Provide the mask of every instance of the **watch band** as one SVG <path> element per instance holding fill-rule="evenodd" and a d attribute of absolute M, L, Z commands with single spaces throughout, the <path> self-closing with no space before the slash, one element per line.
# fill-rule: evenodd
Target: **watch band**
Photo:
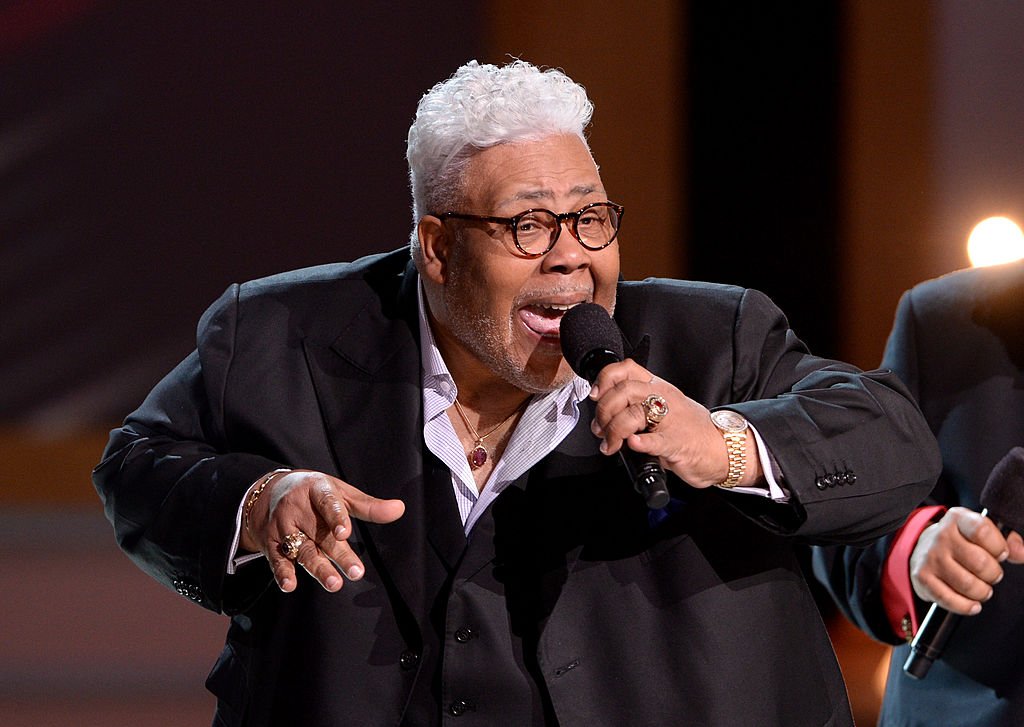
<path fill-rule="evenodd" d="M 729 488 L 735 487 L 744 476 L 746 469 L 746 432 L 722 432 L 727 446 L 728 456 L 728 473 L 726 479 L 717 485 L 720 487 Z"/>
<path fill-rule="evenodd" d="M 749 425 L 745 418 L 736 411 L 725 409 L 712 411 L 710 415 L 713 423 L 723 435 L 727 447 L 728 465 L 727 477 L 724 481 L 717 483 L 717 486 L 728 489 L 736 486 L 744 477 L 746 470 L 746 446 L 747 432 Z"/>

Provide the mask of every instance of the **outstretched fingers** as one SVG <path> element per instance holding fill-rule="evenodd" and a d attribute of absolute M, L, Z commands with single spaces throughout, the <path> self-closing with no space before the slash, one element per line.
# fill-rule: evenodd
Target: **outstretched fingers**
<path fill-rule="evenodd" d="M 377 523 L 390 523 L 404 514 L 404 503 L 398 500 L 383 500 L 375 498 L 340 480 L 320 472 L 292 471 L 273 483 L 268 512 L 262 526 L 262 549 L 267 558 L 278 586 L 283 592 L 292 592 L 297 586 L 297 566 L 304 568 L 326 591 L 335 592 L 344 585 L 339 570 L 352 580 L 360 579 L 365 573 L 364 565 L 348 541 L 353 531 L 351 517 Z"/>
<path fill-rule="evenodd" d="M 350 486 L 346 486 L 347 492 L 345 498 L 347 509 L 351 516 L 364 521 L 382 524 L 393 522 L 404 514 L 405 506 L 403 501 L 395 499 L 380 499 L 367 494 Z"/>
<path fill-rule="evenodd" d="M 333 519 L 324 518 L 332 525 L 330 531 L 319 541 L 322 549 L 345 575 L 352 580 L 359 580 L 365 574 L 365 566 L 348 542 L 352 529 L 351 518 L 382 524 L 393 522 L 404 514 L 405 506 L 401 500 L 383 500 L 369 495 L 349 485 L 341 483 L 341 500 L 333 494 L 317 504 L 322 515 L 325 509 Z"/>

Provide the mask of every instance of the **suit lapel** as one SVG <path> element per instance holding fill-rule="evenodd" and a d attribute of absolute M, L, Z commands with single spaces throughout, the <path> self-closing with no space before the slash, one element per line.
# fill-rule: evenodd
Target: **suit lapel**
<path fill-rule="evenodd" d="M 445 508 L 443 502 L 433 502 L 444 494 L 425 487 L 422 400 L 416 293 L 417 277 L 410 264 L 399 287 L 391 283 L 376 291 L 346 323 L 340 335 L 328 345 L 307 337 L 304 347 L 339 478 L 376 497 L 403 499 L 407 512 L 396 522 L 384 525 L 356 521 L 356 529 L 379 559 L 381 571 L 391 580 L 414 614 L 428 613 L 422 608 L 446 577 L 446 571 L 423 544 L 432 540 L 429 513 Z M 442 544 L 436 549 L 449 554 L 451 545 Z"/>
<path fill-rule="evenodd" d="M 426 539 L 436 554 L 441 559 L 449 573 L 455 570 L 464 554 L 467 543 L 463 525 L 453 493 L 451 472 L 445 464 L 429 451 L 425 451 L 426 470 L 425 477 L 425 500 L 424 504 L 425 522 L 430 525 L 426 529 Z"/>

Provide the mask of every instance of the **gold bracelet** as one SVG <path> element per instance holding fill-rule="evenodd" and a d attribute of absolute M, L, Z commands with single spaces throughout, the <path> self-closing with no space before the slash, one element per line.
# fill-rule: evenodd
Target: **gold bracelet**
<path fill-rule="evenodd" d="M 243 508 L 243 523 L 248 530 L 249 525 L 250 515 L 252 508 L 266 487 L 277 475 L 283 473 L 290 472 L 293 470 L 286 468 L 281 468 L 268 473 L 250 493 Z"/>

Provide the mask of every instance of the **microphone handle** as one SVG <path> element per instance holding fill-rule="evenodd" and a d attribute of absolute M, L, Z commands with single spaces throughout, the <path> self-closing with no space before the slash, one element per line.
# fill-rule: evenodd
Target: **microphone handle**
<path fill-rule="evenodd" d="M 920 628 L 911 643 L 911 650 L 902 669 L 909 676 L 918 680 L 926 677 L 934 661 L 942 655 L 948 641 L 963 618 L 941 607 L 936 603 L 932 603 Z M 986 507 L 980 514 L 984 516 L 989 515 Z M 996 526 L 1003 530 L 1002 524 L 997 522 Z"/>
<path fill-rule="evenodd" d="M 620 450 L 620 456 L 635 490 L 642 496 L 649 509 L 661 509 L 668 504 L 670 497 L 667 487 L 666 475 L 656 456 L 635 453 L 623 444 Z M 620 355 L 610 350 L 598 348 L 587 353 L 580 362 L 579 371 L 592 384 L 605 366 L 622 360 Z"/>
<path fill-rule="evenodd" d="M 926 677 L 934 661 L 941 656 L 949 639 L 961 621 L 961 615 L 952 613 L 933 602 L 918 632 L 911 643 L 911 650 L 902 669 L 908 676 L 919 680 Z"/>
<path fill-rule="evenodd" d="M 668 504 L 670 498 L 664 470 L 655 456 L 636 453 L 624 447 L 620 451 L 620 456 L 623 463 L 636 491 L 642 496 L 649 509 L 662 509 Z"/>

